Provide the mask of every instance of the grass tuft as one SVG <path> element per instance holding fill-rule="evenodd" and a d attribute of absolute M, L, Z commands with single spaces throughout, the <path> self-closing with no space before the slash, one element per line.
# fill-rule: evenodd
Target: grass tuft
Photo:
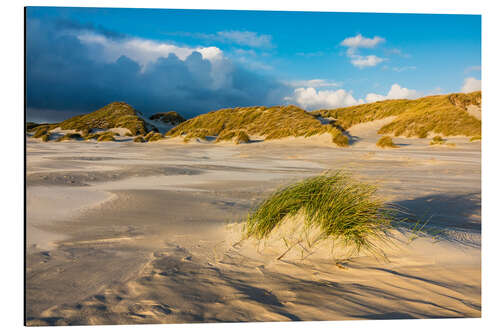
<path fill-rule="evenodd" d="M 374 254 L 383 254 L 382 250 L 375 245 L 375 240 L 388 240 L 387 232 L 390 227 L 394 211 L 379 198 L 375 196 L 376 188 L 375 186 L 357 181 L 349 175 L 342 172 L 330 172 L 318 176 L 312 177 L 278 190 L 256 208 L 247 219 L 246 228 L 247 236 L 259 239 L 265 238 L 288 217 L 293 217 L 300 213 L 304 215 L 304 223 L 307 228 L 316 227 L 320 228 L 323 239 L 329 238 L 342 241 L 346 246 L 354 248 L 354 252 L 358 254 L 360 250 L 367 250 Z"/>
<path fill-rule="evenodd" d="M 152 142 L 160 140 L 164 138 L 164 135 L 161 134 L 154 131 L 150 131 L 144 138 L 144 140 L 148 142 Z"/>
<path fill-rule="evenodd" d="M 477 135 L 479 136 L 474 136 L 470 138 L 470 142 L 477 141 L 481 141 L 482 137 L 481 139 L 481 135 Z"/>
<path fill-rule="evenodd" d="M 138 137 L 135 137 L 133 141 L 135 142 L 142 143 L 146 142 L 147 141 L 143 138 L 145 137 L 140 136 L 136 136 Z"/>
<path fill-rule="evenodd" d="M 395 145 L 391 137 L 389 136 L 383 136 L 377 141 L 376 145 L 381 148 L 399 148 L 399 146 Z"/>
<path fill-rule="evenodd" d="M 429 144 L 432 145 L 440 145 L 445 143 L 446 141 L 440 136 L 434 136 L 432 140 L 431 140 Z"/>
<path fill-rule="evenodd" d="M 68 133 L 58 138 L 56 141 L 57 142 L 65 141 L 70 140 L 77 140 L 82 139 L 82 136 L 78 133 Z"/>

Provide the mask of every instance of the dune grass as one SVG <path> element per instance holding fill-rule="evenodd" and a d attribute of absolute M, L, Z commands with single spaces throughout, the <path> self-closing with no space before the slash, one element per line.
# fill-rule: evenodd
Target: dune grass
<path fill-rule="evenodd" d="M 55 141 L 58 142 L 59 142 L 71 140 L 77 140 L 82 139 L 82 136 L 78 133 L 68 133 L 60 137 Z"/>
<path fill-rule="evenodd" d="M 63 130 L 72 129 L 79 131 L 90 131 L 95 128 L 99 129 L 122 128 L 127 128 L 134 136 L 139 134 L 144 135 L 147 131 L 145 121 L 140 118 L 137 111 L 132 107 L 126 103 L 122 102 L 114 102 L 107 105 L 102 108 L 90 113 L 73 117 L 58 124 Z"/>
<path fill-rule="evenodd" d="M 434 136 L 432 140 L 431 140 L 429 144 L 432 145 L 440 145 L 445 143 L 446 141 L 440 136 Z"/>
<path fill-rule="evenodd" d="M 481 121 L 470 115 L 465 108 L 469 105 L 481 105 L 481 91 L 465 94 L 456 94 L 429 96 L 413 100 L 400 99 L 382 101 L 338 109 L 313 111 L 312 115 L 335 119 L 335 124 L 346 129 L 358 124 L 395 116 L 396 118 L 388 124 L 379 129 L 379 134 L 391 134 L 395 136 L 400 136 L 426 138 L 431 132 L 447 136 L 459 135 L 472 136 L 481 135 Z"/>
<path fill-rule="evenodd" d="M 178 113 L 174 111 L 169 111 L 167 112 L 163 112 L 157 113 L 149 117 L 150 120 L 160 121 L 167 124 L 177 125 L 187 120 Z"/>
<path fill-rule="evenodd" d="M 48 142 L 50 138 L 50 135 L 49 134 L 45 134 L 40 137 L 43 142 Z"/>
<path fill-rule="evenodd" d="M 209 136 L 217 137 L 217 141 L 231 140 L 240 131 L 244 131 L 249 136 L 261 136 L 268 140 L 279 139 L 287 137 L 307 137 L 327 133 L 331 134 L 333 143 L 345 144 L 346 140 L 342 140 L 339 136 L 343 135 L 340 130 L 330 125 L 325 125 L 308 112 L 293 105 L 285 106 L 263 107 L 265 106 L 231 108 L 214 111 L 201 115 L 186 121 L 177 126 L 168 132 L 167 135 L 172 136 L 184 136 L 185 140 L 188 141 L 193 138 L 199 138 L 203 139 Z"/>
<path fill-rule="evenodd" d="M 98 135 L 97 140 L 99 142 L 104 142 L 115 141 L 115 137 L 114 139 L 115 133 L 108 132 L 104 132 L 104 133 Z"/>
<path fill-rule="evenodd" d="M 152 142 L 160 140 L 164 138 L 164 135 L 160 134 L 162 133 L 153 132 L 155 131 L 151 131 L 144 136 L 144 140 L 148 142 Z"/>
<path fill-rule="evenodd" d="M 136 136 L 138 137 L 135 137 L 133 141 L 135 142 L 142 143 L 146 142 L 147 141 L 143 138 L 145 137 L 140 136 Z"/>
<path fill-rule="evenodd" d="M 479 141 L 481 141 L 482 137 L 481 139 L 481 135 L 477 135 L 479 136 L 474 136 L 470 138 L 470 142 Z"/>
<path fill-rule="evenodd" d="M 395 145 L 391 137 L 389 136 L 383 136 L 377 141 L 376 145 L 381 148 L 399 148 L 399 146 Z"/>
<path fill-rule="evenodd" d="M 357 181 L 351 176 L 343 172 L 329 172 L 318 176 L 312 177 L 278 190 L 258 206 L 248 217 L 246 224 L 246 236 L 261 239 L 265 238 L 288 217 L 293 217 L 300 213 L 304 215 L 304 223 L 307 228 L 316 227 L 321 229 L 323 239 L 340 240 L 345 246 L 352 247 L 357 254 L 362 250 L 366 250 L 374 254 L 383 254 L 382 250 L 375 244 L 375 240 L 388 241 L 387 232 L 391 226 L 394 211 L 379 198 L 375 194 L 376 190 L 375 186 Z"/>

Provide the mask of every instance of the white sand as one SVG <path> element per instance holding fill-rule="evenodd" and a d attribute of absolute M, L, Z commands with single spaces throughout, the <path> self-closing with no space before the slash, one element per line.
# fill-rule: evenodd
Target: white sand
<path fill-rule="evenodd" d="M 384 150 L 374 147 L 377 137 L 370 128 L 355 128 L 350 132 L 359 136 L 358 144 L 346 149 L 333 147 L 324 140 L 289 139 L 238 145 L 206 143 L 185 144 L 173 138 L 153 144 L 138 144 L 126 142 L 92 143 L 84 142 L 44 143 L 28 138 L 28 243 L 41 246 L 29 250 L 27 288 L 29 324 L 113 324 L 237 321 L 324 320 L 371 318 L 479 317 L 481 313 L 480 200 L 480 143 L 457 139 L 455 149 L 429 148 L 428 140 L 400 139 L 401 149 Z M 304 260 L 302 248 L 296 247 L 280 260 L 275 259 L 286 250 L 280 237 L 259 243 L 253 240 L 241 240 L 241 224 L 249 210 L 276 188 L 327 169 L 340 168 L 354 172 L 358 178 L 379 184 L 381 195 L 391 202 L 403 206 L 424 220 L 431 217 L 431 224 L 440 231 L 440 242 L 424 235 L 411 242 L 400 233 L 394 232 L 396 246 L 385 248 L 389 261 L 379 261 L 365 253 L 337 263 L 334 259 L 343 259 L 342 248 L 334 247 L 334 257 L 326 243 Z"/>

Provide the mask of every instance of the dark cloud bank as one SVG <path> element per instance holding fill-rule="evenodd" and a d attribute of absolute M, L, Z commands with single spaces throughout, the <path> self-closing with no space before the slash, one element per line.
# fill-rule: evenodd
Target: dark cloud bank
<path fill-rule="evenodd" d="M 116 40 L 128 38 L 119 34 L 89 26 L 83 26 L 73 22 L 43 21 L 27 18 L 26 31 L 26 51 L 27 117 L 30 121 L 59 121 L 73 115 L 93 111 L 113 101 L 125 101 L 147 115 L 157 112 L 176 110 L 188 117 L 225 107 L 280 104 L 288 91 L 286 87 L 274 80 L 249 71 L 225 59 L 221 69 L 224 83 L 213 84 L 212 63 L 202 58 L 200 53 L 194 52 L 183 61 L 173 54 L 159 58 L 141 71 L 141 65 L 123 55 L 114 62 L 105 62 L 95 55 L 103 53 L 99 45 L 88 46 L 79 40 L 74 32 L 80 30 L 90 31 Z"/>

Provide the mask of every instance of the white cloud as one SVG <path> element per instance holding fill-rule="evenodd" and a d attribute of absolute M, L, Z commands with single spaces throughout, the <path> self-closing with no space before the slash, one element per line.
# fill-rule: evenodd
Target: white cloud
<path fill-rule="evenodd" d="M 375 66 L 381 62 L 385 60 L 374 55 L 363 56 L 357 55 L 352 55 L 351 58 L 351 64 L 361 69 L 367 67 L 371 67 Z"/>
<path fill-rule="evenodd" d="M 348 92 L 343 89 L 335 90 L 317 90 L 312 87 L 295 89 L 292 96 L 285 97 L 285 101 L 296 104 L 303 108 L 310 110 L 324 108 L 335 108 L 355 105 L 363 103 L 363 100 L 357 100 Z"/>
<path fill-rule="evenodd" d="M 88 46 L 100 46 L 102 51 L 101 56 L 105 59 L 100 59 L 109 62 L 115 62 L 120 56 L 125 56 L 137 62 L 144 68 L 147 64 L 155 61 L 161 57 L 168 57 L 169 54 L 175 54 L 179 59 L 184 60 L 195 51 L 201 53 L 203 58 L 213 62 L 223 59 L 223 53 L 218 47 L 201 47 L 195 48 L 185 47 L 181 47 L 171 44 L 138 38 L 122 39 L 112 39 L 105 36 L 89 32 L 85 32 L 76 36 L 84 44 Z"/>
<path fill-rule="evenodd" d="M 470 92 L 481 90 L 481 80 L 476 79 L 472 77 L 469 77 L 465 79 L 461 89 L 461 92 L 467 93 Z"/>
<path fill-rule="evenodd" d="M 390 89 L 387 95 L 381 95 L 373 93 L 366 94 L 366 103 L 370 103 L 383 100 L 392 99 L 413 99 L 418 97 L 421 95 L 417 91 L 402 87 L 397 84 L 393 84 Z"/>
<path fill-rule="evenodd" d="M 342 46 L 345 46 L 351 49 L 364 48 L 372 48 L 379 44 L 384 42 L 385 40 L 386 39 L 376 36 L 372 38 L 368 38 L 364 37 L 360 34 L 358 34 L 358 35 L 344 39 L 341 43 Z"/>
<path fill-rule="evenodd" d="M 309 80 L 300 80 L 288 82 L 284 82 L 286 84 L 293 87 L 305 87 L 320 88 L 335 87 L 339 87 L 342 85 L 341 83 L 329 80 L 321 79 L 313 79 Z"/>
<path fill-rule="evenodd" d="M 362 69 L 366 67 L 371 67 L 375 66 L 381 62 L 386 60 L 375 55 L 371 55 L 363 56 L 358 53 L 358 49 L 363 48 L 373 48 L 379 44 L 385 42 L 384 38 L 376 36 L 372 38 L 368 38 L 364 37 L 360 34 L 353 37 L 349 37 L 343 40 L 340 45 L 347 47 L 347 56 L 351 59 L 350 62 L 356 67 Z"/>

